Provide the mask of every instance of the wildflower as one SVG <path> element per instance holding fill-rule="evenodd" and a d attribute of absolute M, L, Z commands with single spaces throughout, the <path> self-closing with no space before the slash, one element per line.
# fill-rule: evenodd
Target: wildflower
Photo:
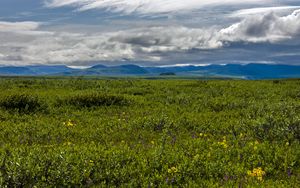
<path fill-rule="evenodd" d="M 218 142 L 219 145 L 224 147 L 225 149 L 229 147 L 228 146 L 226 139 L 226 135 L 225 137 L 224 135 L 223 140 L 222 142 Z"/>
<path fill-rule="evenodd" d="M 290 178 L 292 174 L 292 172 L 291 168 L 288 168 L 287 170 L 287 174 Z"/>
<path fill-rule="evenodd" d="M 226 149 L 227 147 L 228 149 L 228 144 L 227 143 L 223 141 L 223 142 L 218 143 Z"/>
<path fill-rule="evenodd" d="M 66 122 L 63 122 L 63 126 L 64 125 L 67 127 L 71 127 L 75 126 L 74 122 L 70 119 Z"/>
<path fill-rule="evenodd" d="M 151 143 L 153 145 L 156 143 L 152 140 Z"/>
<path fill-rule="evenodd" d="M 177 168 L 175 167 L 170 167 L 172 168 L 168 169 L 168 173 L 172 174 L 171 173 L 173 174 L 178 172 Z"/>
<path fill-rule="evenodd" d="M 199 133 L 199 137 L 204 137 L 204 138 L 208 136 L 206 133 Z"/>
<path fill-rule="evenodd" d="M 248 176 L 255 177 L 260 181 L 264 180 L 263 179 L 263 176 L 266 174 L 265 171 L 263 171 L 261 167 L 257 167 L 259 168 L 255 168 L 251 171 L 247 171 Z"/>

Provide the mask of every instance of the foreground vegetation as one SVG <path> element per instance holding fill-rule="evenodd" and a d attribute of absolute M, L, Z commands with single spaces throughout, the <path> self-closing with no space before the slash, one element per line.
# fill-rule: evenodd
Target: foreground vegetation
<path fill-rule="evenodd" d="M 173 186 L 184 187 L 300 187 L 300 80 L 260 81 L 212 81 L 190 80 L 101 80 L 30 78 L 1 78 L 0 86 L 0 187 L 59 187 L 163 187 Z"/>

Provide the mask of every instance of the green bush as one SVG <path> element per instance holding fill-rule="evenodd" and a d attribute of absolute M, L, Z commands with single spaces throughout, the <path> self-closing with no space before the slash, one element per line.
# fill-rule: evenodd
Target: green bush
<path fill-rule="evenodd" d="M 39 111 L 45 110 L 47 105 L 39 99 L 39 97 L 34 95 L 24 94 L 12 94 L 14 95 L 9 95 L 0 100 L 0 107 L 4 108 L 5 110 L 14 111 L 21 113 L 31 113 Z"/>
<path fill-rule="evenodd" d="M 65 99 L 59 99 L 58 102 L 60 104 L 64 104 L 74 106 L 81 108 L 87 108 L 105 106 L 113 106 L 111 105 L 121 106 L 129 104 L 129 100 L 127 99 L 123 96 L 115 95 L 111 95 L 95 93 L 92 93 L 88 94 L 81 94 L 69 97 Z"/>

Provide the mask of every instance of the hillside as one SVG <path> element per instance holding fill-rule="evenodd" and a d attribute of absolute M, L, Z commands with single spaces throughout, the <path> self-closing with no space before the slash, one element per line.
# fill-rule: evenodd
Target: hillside
<path fill-rule="evenodd" d="M 137 65 L 129 64 L 128 65 L 112 66 L 96 65 L 86 69 L 76 69 L 64 66 L 37 66 L 15 67 L 0 67 L 0 75 L 13 76 L 17 75 L 42 76 L 46 75 L 49 76 L 97 76 L 154 76 L 164 75 L 166 73 L 171 73 L 177 76 L 213 77 L 217 77 L 248 79 L 266 79 L 289 78 L 300 78 L 300 66 L 282 65 L 278 65 L 274 64 L 270 65 L 266 64 L 249 64 L 243 65 L 237 64 L 219 65 L 197 66 L 181 66 L 159 67 L 142 67 Z"/>

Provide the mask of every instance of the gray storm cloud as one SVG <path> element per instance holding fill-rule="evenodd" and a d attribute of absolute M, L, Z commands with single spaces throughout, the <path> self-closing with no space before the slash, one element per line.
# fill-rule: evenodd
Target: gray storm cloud
<path fill-rule="evenodd" d="M 231 44 L 236 42 L 248 43 L 281 43 L 299 37 L 300 25 L 300 11 L 298 10 L 287 16 L 279 16 L 273 13 L 268 13 L 262 16 L 258 15 L 248 17 L 237 23 L 225 28 L 219 29 L 213 28 L 207 29 L 191 28 L 180 26 L 167 26 L 140 28 L 115 32 L 97 33 L 91 34 L 41 31 L 38 23 L 31 22 L 15 23 L 0 22 L 0 64 L 49 64 L 54 63 L 73 64 L 77 62 L 102 61 L 102 60 L 111 61 L 125 59 L 152 61 L 168 60 L 169 56 L 180 53 L 184 54 L 190 51 L 215 50 L 225 48 L 230 48 Z"/>

